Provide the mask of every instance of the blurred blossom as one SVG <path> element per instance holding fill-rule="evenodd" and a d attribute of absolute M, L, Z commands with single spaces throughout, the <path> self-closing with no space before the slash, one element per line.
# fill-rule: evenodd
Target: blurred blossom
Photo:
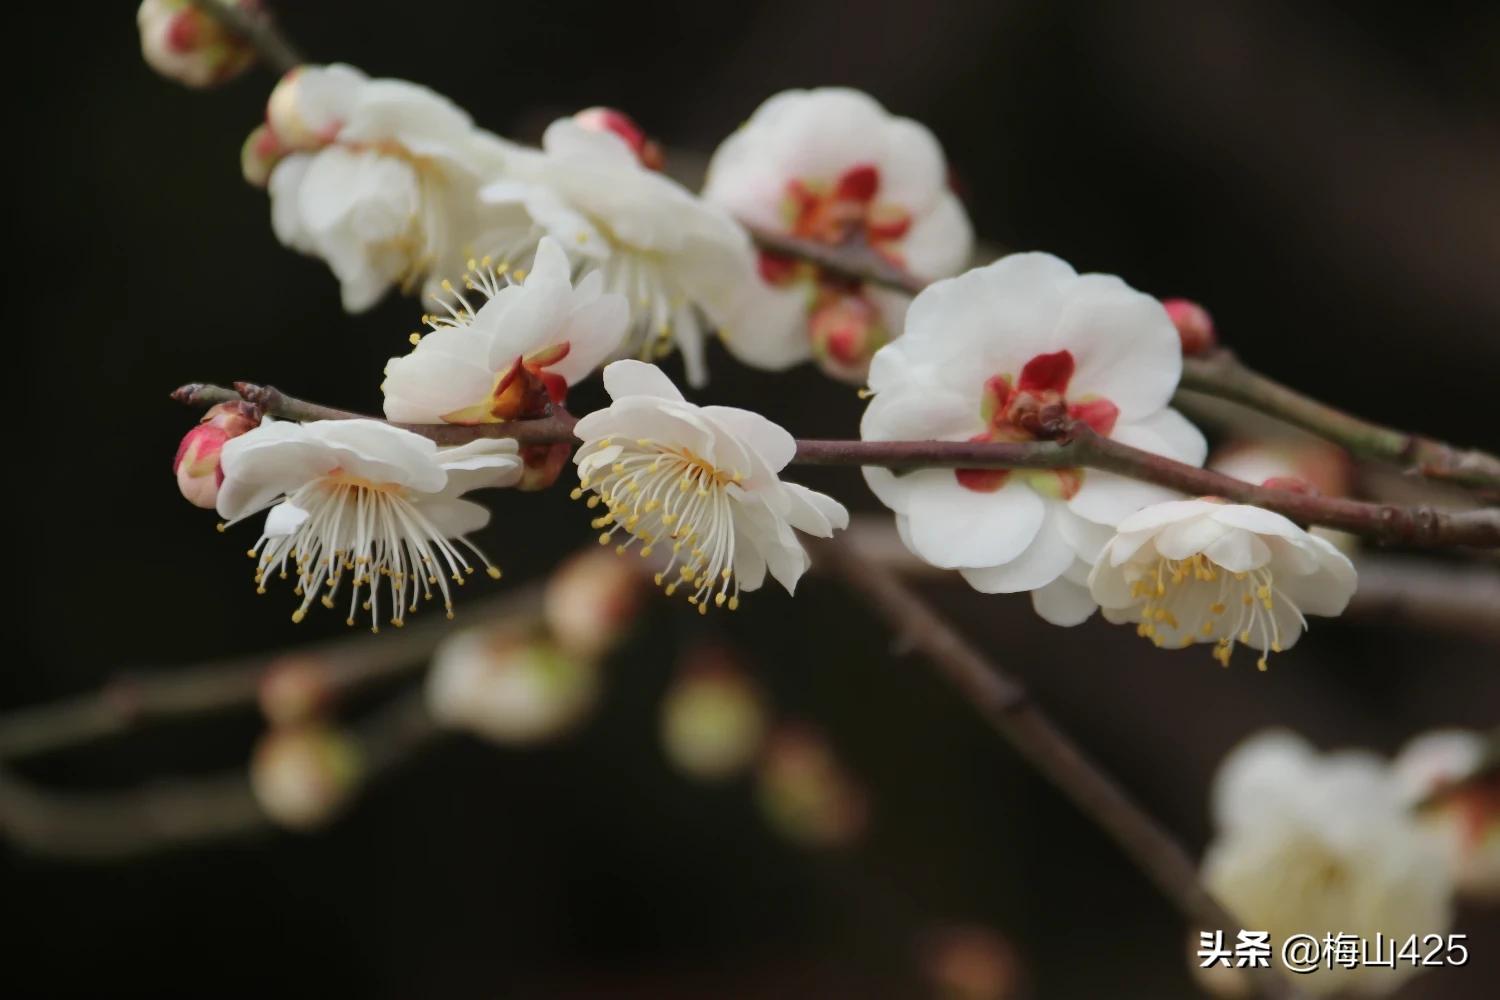
<path fill-rule="evenodd" d="M 600 657 L 612 651 L 628 634 L 642 610 L 647 587 L 645 572 L 634 563 L 615 557 L 613 553 L 591 547 L 566 559 L 548 578 L 544 595 L 544 617 L 554 639 L 561 648 L 572 655 L 590 659 Z"/>
<path fill-rule="evenodd" d="M 860 425 L 865 441 L 941 440 L 1008 443 L 1050 440 L 1077 421 L 1105 437 L 1197 466 L 1208 450 L 1200 431 L 1169 405 L 1180 378 L 1182 361 L 1179 340 L 1161 304 L 1108 274 L 1078 274 L 1066 262 L 1046 253 L 1018 253 L 927 287 L 911 304 L 904 334 L 875 353 L 867 382 L 874 394 Z M 935 567 L 958 570 L 968 584 L 982 593 L 1029 593 L 1035 611 L 1049 623 L 1070 627 L 1086 620 L 1098 607 L 1088 588 L 1089 572 L 1120 519 L 1142 507 L 1179 496 L 1165 488 L 1097 469 L 924 469 L 900 473 L 867 466 L 863 473 L 873 493 L 894 512 L 902 540 L 914 554 Z"/>
<path fill-rule="evenodd" d="M 977 925 L 959 925 L 936 930 L 924 936 L 920 944 L 921 964 L 934 988 L 934 995 L 942 1000 L 1008 1000 L 1019 995 L 1021 979 L 1019 962 L 1014 948 L 1006 938 L 991 929 Z"/>
<path fill-rule="evenodd" d="M 1213 803 L 1217 832 L 1203 859 L 1203 883 L 1247 929 L 1269 932 L 1271 941 L 1284 941 L 1293 935 L 1349 934 L 1373 942 L 1377 933 L 1401 943 L 1411 935 L 1443 934 L 1450 928 L 1452 887 L 1438 842 L 1418 823 L 1388 765 L 1372 755 L 1350 751 L 1320 755 L 1302 739 L 1284 731 L 1270 731 L 1249 739 L 1226 756 L 1213 785 Z M 1365 996 L 1388 995 L 1419 969 L 1399 961 L 1394 969 L 1371 966 L 1321 968 L 1316 974 L 1298 977 L 1299 987 L 1312 996 L 1348 991 Z"/>
<path fill-rule="evenodd" d="M 789 90 L 770 97 L 712 154 L 703 195 L 748 225 L 764 231 L 871 253 L 923 279 L 934 280 L 955 274 L 967 264 L 973 243 L 972 228 L 961 202 L 949 188 L 944 151 L 933 133 L 919 122 L 891 114 L 870 96 L 848 88 Z M 815 265 L 761 249 L 757 293 L 746 297 L 740 316 L 723 331 L 726 347 L 747 365 L 781 370 L 813 358 L 833 377 L 856 383 L 863 381 L 874 352 L 902 328 L 909 299 L 901 293 L 826 273 Z"/>
<path fill-rule="evenodd" d="M 1286 489 L 1299 481 L 1318 494 L 1333 497 L 1348 497 L 1354 488 L 1354 466 L 1347 452 L 1335 445 L 1319 439 L 1309 437 L 1230 441 L 1214 450 L 1207 464 L 1211 469 L 1256 485 L 1274 485 Z M 1310 529 L 1311 533 L 1327 539 L 1348 554 L 1353 554 L 1359 546 L 1358 535 L 1317 526 Z"/>
<path fill-rule="evenodd" d="M 1162 647 L 1177 649 L 1197 643 L 1215 643 L 1213 658 L 1227 668 L 1237 642 L 1260 651 L 1257 666 L 1265 671 L 1269 655 L 1293 647 L 1307 626 L 1305 615 L 1335 616 L 1341 614 L 1355 590 L 1358 577 L 1351 561 L 1328 541 L 1312 535 L 1280 514 L 1247 505 L 1229 504 L 1214 497 L 1158 503 L 1123 518 L 1088 578 L 1092 594 L 1111 623 L 1137 623 L 1137 634 Z"/>
<path fill-rule="evenodd" d="M 1178 332 L 1184 355 L 1190 356 L 1204 353 L 1218 345 L 1214 322 L 1207 310 L 1194 301 L 1180 298 L 1162 299 L 1163 305 Z"/>
<path fill-rule="evenodd" d="M 684 669 L 668 691 L 662 705 L 662 739 L 668 759 L 687 775 L 704 780 L 722 780 L 742 772 L 753 763 L 762 745 L 767 725 L 765 704 L 755 684 L 735 666 L 727 652 L 713 647 L 698 647 L 684 656 Z"/>
<path fill-rule="evenodd" d="M 220 462 L 222 446 L 228 441 L 258 426 L 260 418 L 254 407 L 244 402 L 218 404 L 210 408 L 196 425 L 181 440 L 173 462 L 173 471 L 181 494 L 196 506 L 207 509 L 215 507 L 224 476 Z"/>
<path fill-rule="evenodd" d="M 465 730 L 499 744 L 523 744 L 550 740 L 572 729 L 585 718 L 597 701 L 601 681 L 595 660 L 565 653 L 553 642 L 517 627 L 499 626 L 461 630 L 450 637 L 436 650 L 427 685 L 428 706 L 434 718 L 444 726 Z"/>
<path fill-rule="evenodd" d="M 246 182 L 256 187 L 265 187 L 275 166 L 289 151 L 282 146 L 276 134 L 268 125 L 263 124 L 253 130 L 242 145 L 241 154 L 242 174 Z"/>
<path fill-rule="evenodd" d="M 292 829 L 307 830 L 324 825 L 337 815 L 358 785 L 362 769 L 358 747 L 346 733 L 319 723 L 269 729 L 263 736 L 255 749 L 251 762 L 250 777 L 254 794 L 269 817 L 278 824 Z"/>
<path fill-rule="evenodd" d="M 822 735 L 804 724 L 785 724 L 772 734 L 760 761 L 757 776 L 758 801 L 769 825 L 779 834 L 807 847 L 841 847 L 855 841 L 863 832 L 869 815 L 864 791 L 845 770 Z"/>
<path fill-rule="evenodd" d="M 276 659 L 266 670 L 261 679 L 258 698 L 262 714 L 273 727 L 285 727 L 309 721 L 326 711 L 332 702 L 333 692 L 329 682 L 327 662 L 313 655 L 293 653 Z"/>
<path fill-rule="evenodd" d="M 144 60 L 161 75 L 190 87 L 204 88 L 223 83 L 238 75 L 251 65 L 255 57 L 254 49 L 189 0 L 143 0 L 136 14 Z M 224 5 L 238 7 L 247 14 L 266 16 L 258 0 L 213 0 Z"/>
<path fill-rule="evenodd" d="M 624 141 L 634 153 L 642 166 L 652 170 L 661 171 L 664 165 L 664 154 L 658 143 L 648 137 L 636 122 L 624 112 L 609 107 L 592 107 L 576 113 L 572 118 L 576 124 L 589 131 L 612 133 Z"/>
<path fill-rule="evenodd" d="M 1420 822 L 1442 840 L 1453 876 L 1461 893 L 1491 900 L 1500 899 L 1500 774 L 1487 759 L 1489 741 L 1477 732 L 1459 730 L 1439 730 L 1416 737 L 1405 746 L 1393 762 L 1393 774 L 1407 801 L 1417 808 Z"/>

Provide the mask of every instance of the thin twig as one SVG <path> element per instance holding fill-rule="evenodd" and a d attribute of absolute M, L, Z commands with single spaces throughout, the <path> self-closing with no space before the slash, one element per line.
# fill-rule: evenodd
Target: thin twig
<path fill-rule="evenodd" d="M 283 74 L 303 64 L 306 60 L 279 29 L 269 11 L 252 12 L 229 0 L 191 0 L 197 7 L 227 30 L 250 44 L 264 64 L 278 74 Z"/>
<path fill-rule="evenodd" d="M 845 540 L 815 542 L 819 558 L 891 626 L 892 631 L 923 653 L 936 671 L 968 700 L 988 722 L 1115 842 L 1198 929 L 1234 930 L 1242 926 L 1201 885 L 1188 852 L 1070 739 L 1030 699 L 1022 683 L 989 660 L 902 581 L 894 570 L 864 555 L 851 541 Z M 1272 973 L 1253 977 L 1264 997 L 1292 997 L 1290 985 L 1279 975 Z"/>
<path fill-rule="evenodd" d="M 894 263 L 868 246 L 857 243 L 832 244 L 791 236 L 752 226 L 746 226 L 754 242 L 764 251 L 810 262 L 827 271 L 844 278 L 866 282 L 914 295 L 924 288 L 927 282 Z"/>
<path fill-rule="evenodd" d="M 1185 358 L 1180 387 L 1236 402 L 1308 431 L 1341 446 L 1356 456 L 1394 463 L 1416 474 L 1482 490 L 1500 490 L 1500 458 L 1479 450 L 1457 448 L 1440 441 L 1371 423 L 1301 394 L 1243 365 L 1231 351 L 1220 349 L 1204 356 Z"/>
<path fill-rule="evenodd" d="M 279 652 L 204 663 L 187 668 L 120 676 L 92 693 L 67 700 L 19 710 L 0 716 L 0 762 L 88 744 L 132 731 L 159 720 L 208 715 L 255 705 L 267 669 L 290 658 L 317 669 L 330 692 L 342 692 L 421 670 L 435 647 L 451 632 L 452 624 L 440 615 L 413 623 L 388 635 L 336 638 Z M 535 615 L 540 605 L 540 587 L 530 584 L 486 600 L 474 602 L 460 612 L 480 622 Z"/>
<path fill-rule="evenodd" d="M 1106 470 L 1196 496 L 1217 496 L 1270 509 L 1300 522 L 1336 528 L 1379 541 L 1423 547 L 1462 546 L 1500 547 L 1500 510 L 1445 511 L 1427 505 L 1401 506 L 1335 498 L 1254 485 L 1214 471 L 1195 467 L 1100 436 L 1079 422 L 1061 431 L 1059 440 L 1015 443 L 999 442 L 799 440 L 793 463 L 807 465 L 858 465 L 905 469 L 935 467 L 968 468 L 1092 468 Z M 481 425 L 398 425 L 448 445 L 488 437 L 514 438 L 523 444 L 562 443 L 572 440 L 573 417 L 560 409 L 550 417 Z M 267 413 L 301 420 L 346 419 L 362 416 L 298 400 L 269 387 L 239 382 L 236 394 L 217 386 L 195 383 L 178 388 L 172 398 L 193 406 L 243 398 L 261 405 Z"/>

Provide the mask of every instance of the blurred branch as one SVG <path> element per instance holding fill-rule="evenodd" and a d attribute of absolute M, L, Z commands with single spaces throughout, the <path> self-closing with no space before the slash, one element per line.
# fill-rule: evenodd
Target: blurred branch
<path fill-rule="evenodd" d="M 1033 703 L 1021 682 L 990 661 L 902 581 L 893 569 L 869 557 L 847 537 L 839 542 L 819 541 L 814 544 L 821 559 L 889 625 L 898 640 L 925 654 L 931 666 L 978 710 L 988 723 L 1113 840 L 1181 911 L 1196 929 L 1236 929 L 1242 926 L 1199 883 L 1195 866 L 1187 851 Z M 1290 983 L 1273 971 L 1251 979 L 1263 997 L 1288 997 L 1296 995 Z"/>
<path fill-rule="evenodd" d="M 928 283 L 862 243 L 832 244 L 793 236 L 747 225 L 747 229 L 755 243 L 764 251 L 809 262 L 835 275 L 915 295 Z"/>
<path fill-rule="evenodd" d="M 193 4 L 233 34 L 237 35 L 252 46 L 261 62 L 278 74 L 283 74 L 303 64 L 305 59 L 280 30 L 268 10 L 259 11 L 249 10 L 231 0 L 190 0 Z"/>
<path fill-rule="evenodd" d="M 275 828 L 252 792 L 247 770 L 236 770 L 208 776 L 160 782 L 124 791 L 98 792 L 40 792 L 0 763 L 0 829 L 17 845 L 39 855 L 100 862 L 117 860 L 180 847 L 267 832 Z M 426 713 L 423 688 L 417 687 L 374 711 L 349 729 L 361 763 L 360 791 L 430 745 L 441 731 Z"/>
<path fill-rule="evenodd" d="M 1273 510 L 1301 523 L 1324 525 L 1385 542 L 1427 547 L 1468 546 L 1491 548 L 1500 546 L 1500 510 L 1449 512 L 1426 505 L 1403 506 L 1363 502 L 1254 485 L 1214 471 L 1192 466 L 1098 435 L 1081 422 L 1072 421 L 1054 428 L 1056 439 L 1017 443 L 1002 442 L 798 440 L 794 465 L 864 465 L 903 469 L 935 467 L 964 468 L 1092 468 L 1110 471 L 1195 496 L 1212 495 Z M 488 437 L 514 438 L 524 444 L 561 443 L 572 440 L 573 416 L 562 409 L 545 418 L 479 425 L 397 424 L 447 445 Z M 266 413 L 304 420 L 357 418 L 361 415 L 295 399 L 272 388 L 241 381 L 234 392 L 215 385 L 192 383 L 173 391 L 172 398 L 189 405 L 204 406 L 239 398 L 259 404 Z"/>
<path fill-rule="evenodd" d="M 342 637 L 274 653 L 206 663 L 174 670 L 118 677 L 92 694 L 0 715 L 0 762 L 87 744 L 132 731 L 159 720 L 205 715 L 254 705 L 267 670 L 288 658 L 316 666 L 331 691 L 347 691 L 382 680 L 403 676 L 423 668 L 431 653 L 452 628 L 445 617 L 418 621 L 389 635 Z M 535 614 L 540 605 L 540 587 L 531 584 L 470 605 L 467 612 L 484 621 Z"/>
<path fill-rule="evenodd" d="M 1493 644 L 1500 644 L 1500 618 L 1494 611 L 1500 607 L 1500 568 L 1485 564 L 1474 565 L 1443 563 L 1412 556 L 1396 556 L 1362 552 L 1353 557 L 1360 580 L 1344 616 L 1465 635 Z M 913 555 L 900 540 L 890 518 L 877 515 L 857 515 L 844 536 L 870 558 L 904 574 L 957 579 L 954 571 L 937 568 Z"/>

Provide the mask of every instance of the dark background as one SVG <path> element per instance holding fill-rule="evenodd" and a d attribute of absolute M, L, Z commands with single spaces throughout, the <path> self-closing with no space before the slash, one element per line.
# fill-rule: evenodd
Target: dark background
<path fill-rule="evenodd" d="M 859 848 L 826 856 L 799 850 L 767 834 L 744 784 L 710 791 L 676 777 L 657 750 L 655 710 L 678 646 L 700 626 L 685 603 L 653 607 L 650 629 L 611 664 L 604 708 L 577 738 L 553 748 L 506 752 L 459 739 L 376 789 L 326 834 L 280 835 L 117 866 L 67 866 L 2 847 L 5 982 L 90 995 L 322 991 L 365 996 L 917 996 L 903 941 L 931 922 L 979 921 L 1014 939 L 1042 997 L 1189 996 L 1180 919 L 1104 839 L 917 663 L 888 657 L 883 630 L 825 580 L 808 578 L 795 602 L 770 586 L 722 622 L 785 712 L 818 723 L 872 794 L 873 824 Z M 1033 3 L 480 4 L 274 3 L 308 56 L 431 84 L 500 133 L 533 140 L 550 116 L 597 103 L 624 107 L 670 147 L 707 151 L 770 94 L 789 85 L 852 84 L 933 128 L 946 146 L 981 236 L 1010 247 L 1045 249 L 1156 294 L 1189 294 L 1211 307 L 1227 340 L 1254 365 L 1370 417 L 1495 447 L 1500 344 L 1500 7 L 1483 1 L 1436 6 L 1246 2 Z M 329 615 L 292 627 L 285 593 L 255 600 L 242 546 L 178 498 L 167 465 L 192 417 L 165 397 L 181 381 L 250 378 L 353 409 L 376 409 L 383 360 L 403 351 L 420 307 L 394 298 L 367 316 L 344 316 L 326 266 L 276 245 L 264 195 L 239 179 L 238 147 L 260 116 L 271 79 L 257 71 L 217 92 L 191 92 L 154 76 L 140 60 L 131 3 L 17 13 L 11 63 L 11 405 L 14 515 L 10 662 L 0 674 L 0 700 L 9 708 L 88 690 L 123 668 L 169 670 L 212 655 L 275 647 L 343 628 Z M 1025 602 L 940 585 L 932 593 L 1195 851 L 1209 836 L 1204 791 L 1223 751 L 1265 724 L 1291 724 L 1323 746 L 1359 743 L 1388 752 L 1421 728 L 1500 720 L 1494 649 L 1368 623 L 1324 622 L 1267 674 L 1216 668 L 1206 654 L 1157 655 L 1097 622 L 1063 633 L 1036 621 Z M 25 773 L 57 787 L 111 787 L 242 762 L 259 726 L 249 715 L 50 758 Z M 715 351 L 712 398 L 756 407 L 806 437 L 853 434 L 861 404 L 808 370 L 781 377 L 742 369 Z M 506 494 L 483 541 L 514 581 L 538 574 L 589 536 L 578 511 L 557 497 Z M 1456 929 L 1472 933 L 1472 965 L 1415 979 L 1402 997 L 1477 997 L 1500 976 L 1500 928 L 1493 914 L 1465 911 Z M 804 476 L 865 510 L 874 506 L 855 473 Z"/>

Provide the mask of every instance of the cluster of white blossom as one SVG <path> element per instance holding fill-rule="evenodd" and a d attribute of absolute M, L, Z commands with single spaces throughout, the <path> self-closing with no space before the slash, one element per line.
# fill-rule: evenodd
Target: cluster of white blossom
<path fill-rule="evenodd" d="M 349 65 L 303 66 L 282 78 L 243 154 L 246 177 L 269 188 L 274 231 L 286 245 L 324 259 L 339 280 L 346 309 L 366 309 L 393 287 L 423 291 L 428 331 L 386 366 L 384 416 L 397 423 L 483 425 L 542 416 L 603 364 L 612 405 L 577 421 L 575 464 L 602 543 L 656 557 L 657 583 L 697 605 L 733 608 L 769 574 L 790 592 L 810 562 L 796 531 L 826 537 L 849 522 L 841 503 L 779 478 L 798 446 L 783 428 L 748 410 L 692 404 L 650 360 L 680 348 L 690 385 L 706 381 L 705 331 L 716 331 L 734 358 L 775 370 L 813 359 L 835 377 L 868 382 L 865 441 L 1047 442 L 1069 425 L 1195 467 L 1207 456 L 1203 435 L 1170 405 L 1181 375 L 1184 334 L 1168 307 L 1110 275 L 1081 274 L 1050 254 L 1020 252 L 966 272 L 973 235 L 934 135 L 856 91 L 831 88 L 774 95 L 716 150 L 700 196 L 660 173 L 661 150 L 624 114 L 597 107 L 551 123 L 537 149 L 486 133 L 449 100 L 408 81 L 371 79 Z M 1333 547 L 1277 514 L 1207 498 L 1192 500 L 1117 473 L 1085 468 L 892 470 L 869 466 L 864 475 L 913 553 L 987 593 L 1029 592 L 1038 614 L 1057 625 L 1079 624 L 1099 607 L 1164 647 L 1211 641 L 1224 664 L 1238 643 L 1268 654 L 1292 646 L 1310 614 L 1338 615 L 1355 587 L 1353 565 Z M 424 595 L 448 594 L 471 571 L 467 539 L 489 515 L 459 494 L 478 488 L 550 486 L 572 450 L 566 442 L 520 448 L 496 436 L 452 450 L 374 421 L 296 426 L 270 422 L 195 446 L 176 468 L 185 491 L 235 521 L 276 502 L 258 546 L 259 580 L 294 569 L 302 602 L 333 602 L 347 576 L 350 608 L 399 623 Z M 928 285 L 914 297 L 834 273 L 810 260 L 755 249 L 756 233 L 870 255 Z"/>

